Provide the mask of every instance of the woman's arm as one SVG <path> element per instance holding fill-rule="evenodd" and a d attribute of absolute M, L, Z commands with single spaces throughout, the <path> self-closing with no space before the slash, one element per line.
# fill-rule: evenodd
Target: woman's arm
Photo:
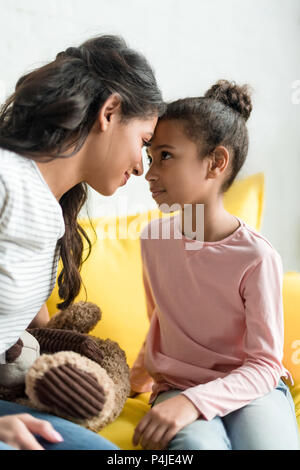
<path fill-rule="evenodd" d="M 45 327 L 50 319 L 49 313 L 48 310 L 46 303 L 45 303 L 35 317 L 28 327 L 29 328 L 41 328 Z"/>
<path fill-rule="evenodd" d="M 62 436 L 56 432 L 51 423 L 45 420 L 38 419 L 26 413 L 0 417 L 0 441 L 3 442 L 17 450 L 44 450 L 44 449 L 35 438 L 34 434 L 38 434 L 48 441 L 55 443 L 62 442 L 63 440 Z"/>

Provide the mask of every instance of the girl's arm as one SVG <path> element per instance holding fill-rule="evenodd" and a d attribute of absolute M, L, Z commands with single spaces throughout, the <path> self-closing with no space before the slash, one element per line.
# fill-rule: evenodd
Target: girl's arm
<path fill-rule="evenodd" d="M 45 303 L 35 317 L 28 327 L 29 328 L 41 328 L 45 327 L 50 319 L 50 318 L 46 303 Z"/>
<path fill-rule="evenodd" d="M 142 393 L 151 392 L 154 382 L 152 378 L 148 373 L 144 366 L 145 346 L 146 340 L 145 340 L 135 361 L 130 371 L 130 377 L 131 391 L 129 396 L 131 397 L 135 396 L 134 393 Z M 143 250 L 141 245 L 142 258 L 143 280 L 144 287 L 145 291 L 146 299 L 147 314 L 150 322 L 152 317 L 155 306 L 155 303 L 151 291 L 150 284 L 148 276 L 147 271 L 143 257 Z"/>
<path fill-rule="evenodd" d="M 245 312 L 245 333 L 243 339 L 244 361 L 242 365 L 221 378 L 186 389 L 182 394 L 189 398 L 196 407 L 203 415 L 205 419 L 210 420 L 217 416 L 224 416 L 248 404 L 252 401 L 267 394 L 277 386 L 280 378 L 288 373 L 282 365 L 284 333 L 283 328 L 283 305 L 282 294 L 283 272 L 281 256 L 274 250 L 262 256 L 248 271 L 241 282 L 240 291 L 243 300 Z"/>
<path fill-rule="evenodd" d="M 153 381 L 152 377 L 148 373 L 144 366 L 145 342 L 144 342 L 136 360 L 135 361 L 130 371 L 130 382 L 131 388 L 130 397 L 134 396 L 138 393 L 144 393 L 152 391 Z"/>

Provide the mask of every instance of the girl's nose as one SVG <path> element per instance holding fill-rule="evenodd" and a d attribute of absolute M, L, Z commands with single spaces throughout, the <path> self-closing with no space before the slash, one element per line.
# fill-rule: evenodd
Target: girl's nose
<path fill-rule="evenodd" d="M 153 163 L 151 163 L 151 165 L 147 172 L 145 176 L 145 178 L 149 183 L 151 180 L 155 180 L 159 179 L 159 171 L 157 167 L 158 166 Z"/>
<path fill-rule="evenodd" d="M 150 182 L 151 180 L 155 180 L 156 177 L 154 176 L 153 171 L 150 167 L 149 169 L 145 176 L 145 179 Z"/>

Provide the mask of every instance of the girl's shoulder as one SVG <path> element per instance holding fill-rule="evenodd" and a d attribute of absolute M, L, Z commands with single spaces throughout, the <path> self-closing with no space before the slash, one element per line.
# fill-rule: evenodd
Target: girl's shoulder
<path fill-rule="evenodd" d="M 242 272 L 248 273 L 257 267 L 268 266 L 272 266 L 277 268 L 283 272 L 283 262 L 280 254 L 268 238 L 243 220 L 243 224 L 238 241 L 238 244 L 240 249 L 235 252 L 239 254 L 239 262 L 242 268 Z"/>
<path fill-rule="evenodd" d="M 261 233 L 243 220 L 243 231 L 242 231 L 244 242 L 248 244 L 251 249 L 261 255 L 271 253 L 277 252 L 276 248 L 268 238 L 262 233 Z"/>

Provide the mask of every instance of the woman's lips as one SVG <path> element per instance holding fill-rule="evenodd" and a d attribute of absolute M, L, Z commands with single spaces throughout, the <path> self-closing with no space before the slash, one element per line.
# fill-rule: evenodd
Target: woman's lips
<path fill-rule="evenodd" d="M 129 179 L 130 177 L 130 175 L 126 172 L 124 175 L 124 180 L 123 185 L 125 185 Z"/>

